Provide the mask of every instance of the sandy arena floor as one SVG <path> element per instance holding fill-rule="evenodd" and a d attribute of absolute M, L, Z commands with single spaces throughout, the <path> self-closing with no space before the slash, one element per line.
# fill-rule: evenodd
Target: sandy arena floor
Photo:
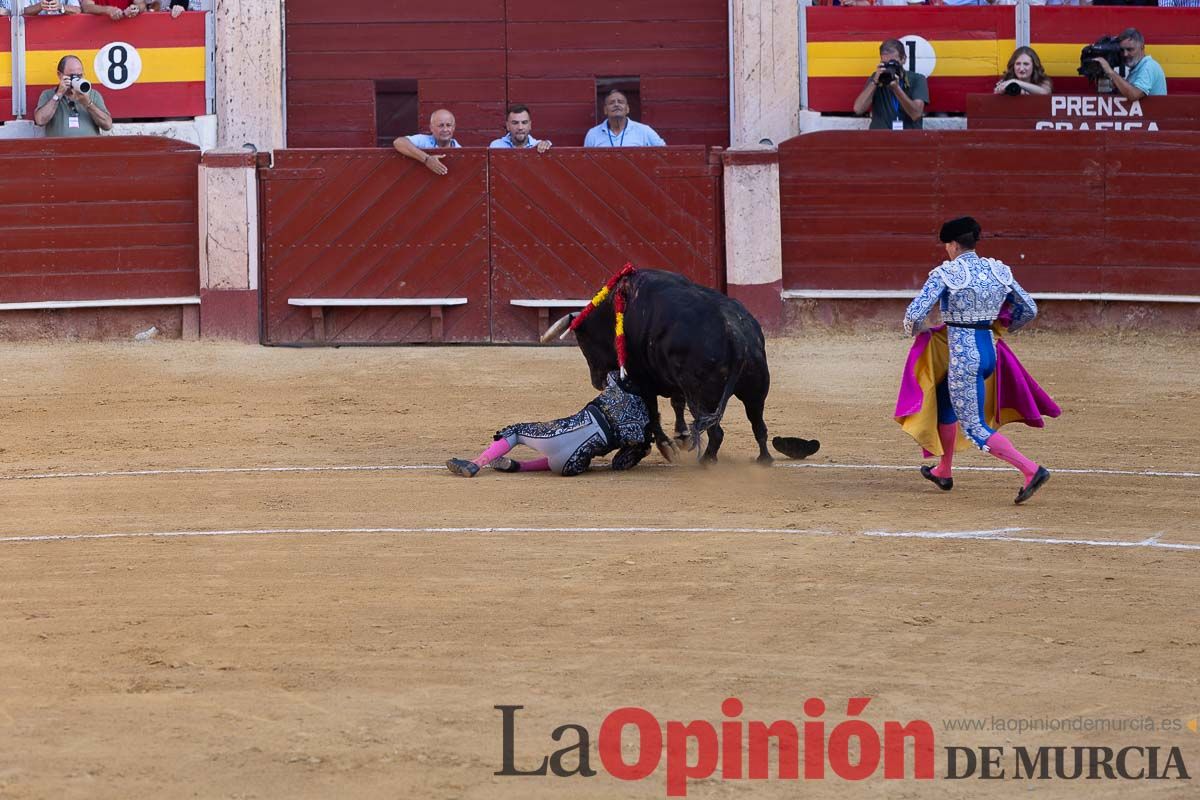
<path fill-rule="evenodd" d="M 1054 470 L 1052 482 L 1025 507 L 1011 504 L 1020 477 L 980 452 L 960 457 L 955 491 L 944 495 L 918 476 L 919 453 L 889 417 L 906 341 L 886 336 L 790 339 L 771 344 L 770 433 L 820 437 L 824 447 L 808 463 L 759 468 L 741 404 L 731 404 L 721 464 L 667 466 L 656 452 L 630 474 L 598 469 L 576 479 L 485 472 L 469 483 L 440 467 L 448 455 L 474 456 L 501 424 L 571 414 L 592 396 L 582 358 L 574 348 L 275 349 L 198 343 L 0 345 L 5 369 L 0 388 L 0 798 L 589 798 L 666 796 L 665 762 L 645 780 L 624 782 L 604 772 L 595 744 L 604 716 L 621 706 L 641 706 L 665 721 L 722 720 L 721 701 L 734 695 L 746 706 L 740 720 L 805 722 L 804 700 L 824 699 L 826 734 L 845 718 L 847 697 L 872 697 L 862 720 L 928 720 L 936 734 L 936 780 L 844 780 L 828 771 L 823 781 L 704 779 L 688 783 L 688 797 L 1012 797 L 1193 797 L 1200 789 L 1200 735 L 1186 726 L 1200 715 L 1200 534 L 1195 503 L 1200 485 L 1200 346 L 1195 339 L 1034 333 L 1014 337 L 1014 350 L 1065 409 L 1045 430 L 1005 429 L 1025 452 Z M 1178 747 L 1193 780 L 945 780 L 947 746 L 1004 746 L 1011 776 L 1013 746 L 1077 745 Z M 560 746 L 549 732 L 571 722 L 590 731 L 592 777 L 501 777 L 502 724 L 496 705 L 518 705 L 515 765 L 528 770 Z M 1144 720 L 1157 730 L 951 731 L 959 720 Z M 624 758 L 637 759 L 630 728 Z"/>

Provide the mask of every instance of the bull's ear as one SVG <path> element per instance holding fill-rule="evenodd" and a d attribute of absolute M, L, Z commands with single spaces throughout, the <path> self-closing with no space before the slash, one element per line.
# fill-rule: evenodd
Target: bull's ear
<path fill-rule="evenodd" d="M 547 343 L 556 337 L 561 338 L 560 334 L 564 336 L 569 329 L 569 326 L 573 319 L 574 314 L 568 314 L 561 318 L 548 328 L 546 332 L 541 335 L 540 340 L 541 343 Z"/>

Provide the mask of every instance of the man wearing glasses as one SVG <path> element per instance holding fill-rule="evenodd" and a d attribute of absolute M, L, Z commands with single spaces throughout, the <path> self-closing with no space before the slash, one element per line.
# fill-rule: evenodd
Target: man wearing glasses
<path fill-rule="evenodd" d="M 57 71 L 59 82 L 57 87 L 45 90 L 41 93 L 34 116 L 35 124 L 45 128 L 47 137 L 86 136 L 98 135 L 100 130 L 109 131 L 112 127 L 112 119 L 99 92 L 93 88 L 86 92 L 80 91 L 79 80 L 83 80 L 83 66 L 81 60 L 72 54 L 59 60 Z"/>
<path fill-rule="evenodd" d="M 1127 76 L 1121 77 L 1104 58 L 1095 59 L 1116 88 L 1128 101 L 1137 101 L 1147 96 L 1168 95 L 1165 74 L 1162 68 L 1152 57 L 1145 53 L 1144 36 L 1136 29 L 1130 27 L 1117 36 L 1127 70 Z"/>

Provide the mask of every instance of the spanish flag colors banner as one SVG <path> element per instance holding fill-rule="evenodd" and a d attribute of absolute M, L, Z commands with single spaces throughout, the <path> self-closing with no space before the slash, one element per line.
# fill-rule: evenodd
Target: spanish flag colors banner
<path fill-rule="evenodd" d="M 959 7 L 942 6 L 900 7 L 821 7 L 806 8 L 808 105 L 811 110 L 826 112 L 850 112 L 854 101 L 878 62 L 878 46 L 884 39 L 899 39 L 906 45 L 906 67 L 929 77 L 930 112 L 965 112 L 967 93 L 991 93 L 1016 45 L 1016 11 L 1014 6 Z M 1058 91 L 1078 93 L 1092 91 L 1085 79 L 1077 75 L 1081 48 L 1106 35 L 1115 35 L 1129 27 L 1137 27 L 1147 39 L 1147 52 L 1164 67 L 1171 92 L 1200 92 L 1200 8 L 1072 7 L 1031 7 L 1030 13 L 1031 42 Z"/>
<path fill-rule="evenodd" d="M 155 13 L 117 21 L 94 15 L 62 17 L 30 17 L 25 20 L 26 115 L 31 116 L 42 91 L 57 84 L 57 64 L 64 55 L 77 55 L 83 63 L 85 77 L 100 91 L 111 114 L 116 119 L 199 116 L 207 113 L 205 86 L 206 72 L 205 13 L 186 13 L 174 19 L 168 14 Z"/>
<path fill-rule="evenodd" d="M 12 119 L 12 72 L 11 37 L 0 35 L 0 122 Z M 5 26 L 0 22 L 0 31 Z"/>

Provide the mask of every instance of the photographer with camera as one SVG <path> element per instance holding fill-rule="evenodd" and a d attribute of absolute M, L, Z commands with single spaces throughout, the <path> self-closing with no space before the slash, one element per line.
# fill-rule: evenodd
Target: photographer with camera
<path fill-rule="evenodd" d="M 1009 60 L 1005 72 L 995 86 L 994 93 L 1014 96 L 1034 94 L 1039 95 L 1047 95 L 1052 93 L 1052 81 L 1047 75 L 1038 55 L 1031 47 L 1023 46 L 1015 49 Z"/>
<path fill-rule="evenodd" d="M 1106 58 L 1097 58 L 1093 59 L 1113 85 L 1127 100 L 1136 101 L 1148 96 L 1168 95 L 1165 74 L 1161 66 L 1145 53 L 1144 37 L 1137 29 L 1129 28 L 1122 32 L 1117 37 L 1127 73 L 1125 77 L 1120 76 Z"/>
<path fill-rule="evenodd" d="M 34 117 L 35 125 L 45 128 L 47 137 L 82 136 L 99 135 L 100 130 L 109 131 L 112 127 L 112 118 L 101 95 L 83 76 L 83 64 L 77 56 L 68 55 L 61 58 L 57 67 L 59 82 L 57 88 L 44 90 L 40 95 Z"/>
<path fill-rule="evenodd" d="M 889 39 L 880 44 L 880 63 L 854 102 L 854 112 L 859 116 L 869 114 L 871 118 L 870 129 L 921 129 L 925 106 L 929 101 L 929 97 L 926 77 L 922 74 L 904 70 L 905 48 L 899 40 Z"/>

